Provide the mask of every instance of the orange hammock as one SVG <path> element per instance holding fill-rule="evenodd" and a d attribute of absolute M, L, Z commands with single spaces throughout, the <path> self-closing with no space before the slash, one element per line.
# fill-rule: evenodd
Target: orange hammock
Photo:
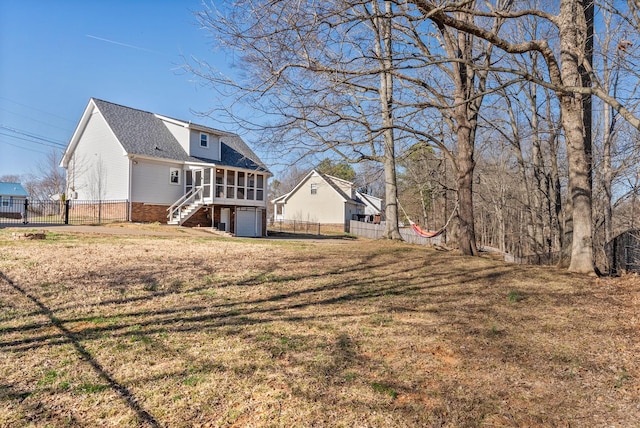
<path fill-rule="evenodd" d="M 410 223 L 415 233 L 420 236 L 426 238 L 434 238 L 442 234 L 446 229 L 456 212 L 458 207 L 458 203 L 457 201 L 455 207 L 451 213 L 451 214 L 444 226 L 440 230 L 434 231 L 426 231 L 422 229 L 410 219 L 402 206 L 401 206 L 398 201 L 398 205 Z"/>
<path fill-rule="evenodd" d="M 410 222 L 410 223 L 415 233 L 422 237 L 427 238 L 434 238 L 438 236 L 444 232 L 446 228 L 443 228 L 437 231 L 425 231 L 421 229 L 418 225 L 411 221 Z"/>

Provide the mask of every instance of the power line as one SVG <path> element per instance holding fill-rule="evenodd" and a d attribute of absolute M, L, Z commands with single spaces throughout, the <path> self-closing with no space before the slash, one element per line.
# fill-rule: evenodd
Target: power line
<path fill-rule="evenodd" d="M 4 97 L 0 96 L 0 99 L 19 105 L 39 112 L 44 113 L 75 124 L 77 122 L 76 121 L 48 112 L 25 104 L 8 99 Z"/>
<path fill-rule="evenodd" d="M 46 125 L 46 126 L 58 129 L 69 132 L 70 130 L 69 128 L 65 128 L 61 126 L 56 125 L 37 119 L 34 118 L 30 116 L 15 112 L 15 111 L 0 106 L 0 110 L 6 111 L 10 114 L 21 117 L 29 119 L 30 121 L 40 123 Z"/>
<path fill-rule="evenodd" d="M 39 150 L 35 149 L 37 148 L 22 146 L 5 141 L 0 140 L 0 144 L 6 144 L 15 147 L 25 150 L 31 151 L 43 154 L 47 154 L 47 152 Z"/>
<path fill-rule="evenodd" d="M 0 132 L 0 135 L 20 140 L 26 141 L 32 143 L 37 144 L 48 147 L 58 149 L 62 149 L 66 147 L 64 146 L 59 145 L 56 143 L 50 143 L 37 141 L 30 139 L 17 136 L 5 133 Z"/>
<path fill-rule="evenodd" d="M 56 145 L 62 148 L 65 148 L 67 144 L 59 140 L 55 140 L 45 137 L 34 134 L 28 133 L 28 132 L 9 127 L 8 127 L 0 123 L 0 128 L 7 130 L 14 133 L 43 141 L 51 144 Z M 5 135 L 10 136 L 12 135 L 2 134 Z"/>

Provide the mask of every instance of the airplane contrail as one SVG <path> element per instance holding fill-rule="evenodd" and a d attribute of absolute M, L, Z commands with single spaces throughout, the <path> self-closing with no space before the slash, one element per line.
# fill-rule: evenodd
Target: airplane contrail
<path fill-rule="evenodd" d="M 121 46 L 153 53 L 160 53 L 156 51 L 155 51 L 145 48 L 128 44 L 115 41 L 104 38 L 99 37 L 92 35 L 87 34 L 86 36 L 90 38 Z"/>

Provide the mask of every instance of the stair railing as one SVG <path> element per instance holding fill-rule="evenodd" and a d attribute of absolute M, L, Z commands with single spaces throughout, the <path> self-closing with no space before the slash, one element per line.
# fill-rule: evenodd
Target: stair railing
<path fill-rule="evenodd" d="M 167 216 L 170 221 L 176 218 L 180 219 L 180 214 L 182 209 L 187 205 L 191 204 L 197 200 L 202 200 L 203 187 L 196 187 L 187 192 L 172 205 L 167 210 L 170 212 Z"/>

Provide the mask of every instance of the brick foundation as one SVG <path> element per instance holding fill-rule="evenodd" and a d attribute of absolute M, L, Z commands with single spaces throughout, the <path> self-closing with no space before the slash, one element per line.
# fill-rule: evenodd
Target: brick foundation
<path fill-rule="evenodd" d="M 131 221 L 136 222 L 152 222 L 167 223 L 168 205 L 159 205 L 134 202 L 132 204 Z M 211 227 L 212 223 L 212 214 L 213 216 L 213 224 L 220 223 L 222 205 L 213 207 L 203 207 L 185 222 L 182 226 L 191 227 Z M 227 208 L 231 208 L 231 215 L 229 227 L 231 233 L 235 233 L 235 210 L 232 206 Z M 264 209 L 262 212 L 262 236 L 266 236 L 267 224 L 267 213 Z"/>
<path fill-rule="evenodd" d="M 167 223 L 168 219 L 168 205 L 156 205 L 137 202 L 133 202 L 131 209 L 131 222 L 152 222 Z"/>
<path fill-rule="evenodd" d="M 211 222 L 211 207 L 207 208 L 201 208 L 191 216 L 188 220 L 183 223 L 183 226 L 188 227 L 210 227 L 212 223 Z"/>
<path fill-rule="evenodd" d="M 9 212 L 0 212 L 0 216 L 1 218 L 16 219 L 20 219 L 22 218 L 22 214 L 21 213 Z"/>
<path fill-rule="evenodd" d="M 112 220 L 121 221 L 128 219 L 128 202 L 121 202 L 105 201 L 101 203 L 71 200 L 69 204 L 69 217 L 72 221 L 76 219 L 92 219 L 106 221 Z M 64 212 L 64 207 L 61 207 L 60 211 Z"/>
<path fill-rule="evenodd" d="M 168 205 L 159 205 L 134 202 L 132 204 L 131 222 L 151 222 L 168 223 Z M 211 227 L 211 208 L 202 208 L 186 221 L 182 226 L 189 227 Z"/>

